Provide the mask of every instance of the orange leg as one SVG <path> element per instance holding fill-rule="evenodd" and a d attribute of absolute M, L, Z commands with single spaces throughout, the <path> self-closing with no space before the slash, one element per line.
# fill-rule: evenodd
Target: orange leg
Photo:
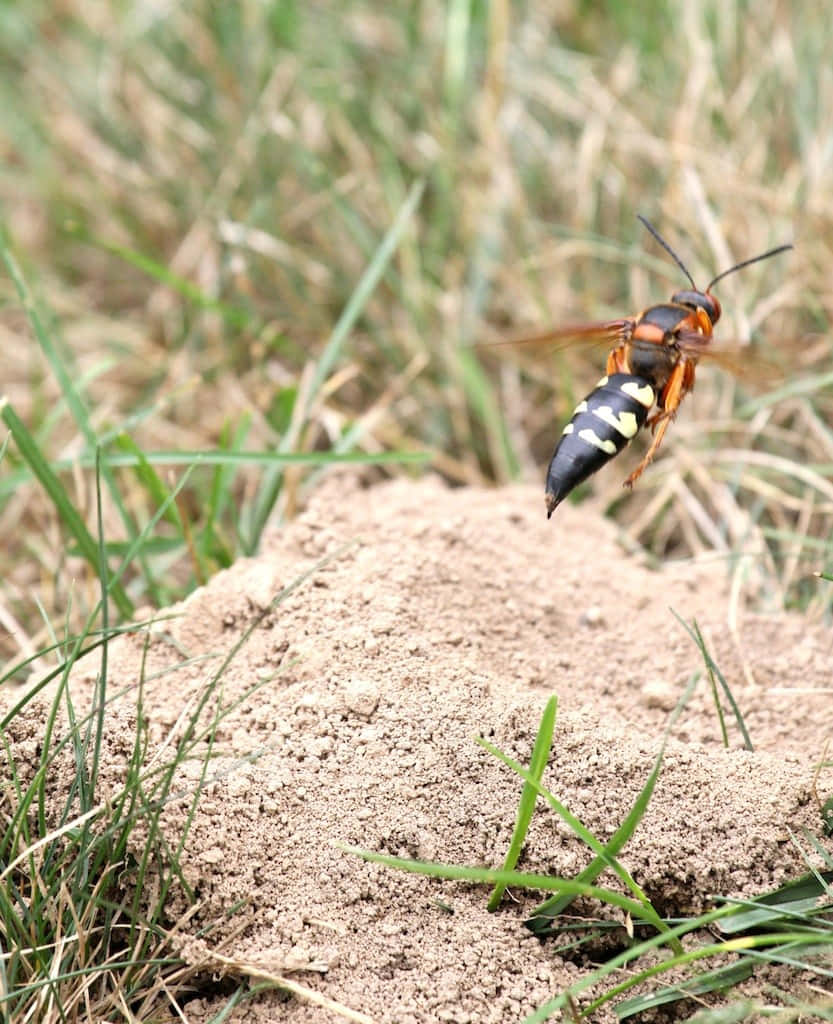
<path fill-rule="evenodd" d="M 682 358 L 672 372 L 658 401 L 659 411 L 647 420 L 645 425 L 650 425 L 654 434 L 650 448 L 640 463 L 624 482 L 624 486 L 631 487 L 653 459 L 662 442 L 665 432 L 673 419 L 682 400 L 694 385 L 694 364 Z"/>
<path fill-rule="evenodd" d="M 605 373 L 609 376 L 616 373 L 628 372 L 625 355 L 625 345 L 620 345 L 608 354 Z"/>

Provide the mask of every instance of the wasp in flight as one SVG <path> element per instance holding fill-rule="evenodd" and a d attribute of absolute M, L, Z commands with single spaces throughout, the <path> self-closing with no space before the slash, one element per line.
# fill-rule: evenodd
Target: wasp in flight
<path fill-rule="evenodd" d="M 654 305 L 630 318 L 559 329 L 521 341 L 545 342 L 568 337 L 611 341 L 615 346 L 608 356 L 605 375 L 576 408 L 553 453 L 546 475 L 546 505 L 548 517 L 572 490 L 622 451 L 645 424 L 651 428 L 653 435 L 649 450 L 623 484 L 630 488 L 653 459 L 684 397 L 694 388 L 697 361 L 709 351 L 714 327 L 721 315 L 721 305 L 710 289 L 730 273 L 793 248 L 787 243 L 740 262 L 717 275 L 702 292 L 679 257 L 644 216 L 639 219 L 680 268 L 692 287 L 672 294 L 670 302 Z"/>

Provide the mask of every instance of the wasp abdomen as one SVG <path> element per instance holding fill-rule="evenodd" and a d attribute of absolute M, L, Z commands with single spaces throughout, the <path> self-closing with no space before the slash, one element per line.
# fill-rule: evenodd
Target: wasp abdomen
<path fill-rule="evenodd" d="M 585 480 L 626 447 L 644 424 L 656 398 L 654 387 L 645 378 L 624 373 L 617 373 L 601 379 L 594 390 L 577 406 L 570 422 L 566 425 L 548 467 L 546 486 L 546 502 L 548 518 L 561 501 L 579 484 Z"/>

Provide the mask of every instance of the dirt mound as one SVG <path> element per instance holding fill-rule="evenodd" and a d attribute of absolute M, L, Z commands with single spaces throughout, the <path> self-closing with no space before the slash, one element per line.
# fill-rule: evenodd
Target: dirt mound
<path fill-rule="evenodd" d="M 187 927 L 192 936 L 239 900 L 248 900 L 246 931 L 236 935 L 240 914 L 212 933 L 212 948 L 277 971 L 312 967 L 293 977 L 331 999 L 380 1022 L 514 1022 L 581 976 L 581 968 L 529 934 L 520 922 L 538 899 L 524 895 L 487 915 L 485 889 L 390 871 L 343 853 L 334 842 L 444 862 L 499 866 L 511 835 L 521 783 L 472 741 L 478 733 L 526 764 L 547 696 L 560 697 L 553 756 L 544 780 L 601 840 L 618 827 L 651 770 L 670 711 L 702 661 L 671 609 L 699 623 L 744 715 L 756 752 L 743 751 L 739 731 L 730 720 L 733 749 L 723 750 L 714 704 L 704 678 L 676 724 L 650 811 L 620 858 L 665 915 L 688 913 L 703 907 L 712 893 L 755 895 L 805 868 L 786 829 L 819 831 L 818 808 L 810 793 L 814 767 L 829 731 L 830 634 L 794 615 L 759 616 L 744 610 L 721 563 L 686 563 L 653 572 L 622 552 L 614 527 L 583 508 L 562 507 L 548 523 L 538 488 L 449 491 L 436 481 L 399 481 L 368 490 L 340 477 L 323 488 L 300 519 L 272 537 L 262 555 L 223 572 L 176 610 L 147 652 L 145 710 L 160 741 L 274 594 L 314 569 L 260 624 L 224 672 L 223 701 L 234 701 L 262 677 L 269 680 L 222 722 L 217 739 L 219 777 L 201 801 L 183 859 L 201 903 Z M 589 862 L 589 853 L 549 811 L 540 806 L 526 842 L 522 870 L 572 875 Z M 233 1012 L 229 1021 L 338 1020 L 332 1012 L 272 992 Z M 134 635 L 111 645 L 111 690 L 136 681 L 144 640 Z M 222 1002 L 205 999 L 187 1005 L 188 1021 L 206 1021 Z M 187 955 L 199 956 L 202 947 L 183 938 Z M 174 835 L 184 812 L 173 811 L 169 822 Z"/>

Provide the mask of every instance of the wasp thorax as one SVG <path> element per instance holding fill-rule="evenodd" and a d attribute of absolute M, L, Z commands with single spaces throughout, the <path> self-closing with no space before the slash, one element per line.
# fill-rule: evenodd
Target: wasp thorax
<path fill-rule="evenodd" d="M 693 310 L 702 309 L 707 315 L 713 326 L 719 320 L 722 310 L 719 302 L 715 296 L 710 293 L 704 293 L 692 290 L 685 290 L 675 293 L 672 297 L 672 302 L 685 306 Z"/>
<path fill-rule="evenodd" d="M 670 344 L 642 344 L 636 343 L 631 346 L 628 356 L 628 368 L 632 374 L 649 382 L 660 390 L 665 384 L 679 359 L 679 355 Z"/>

